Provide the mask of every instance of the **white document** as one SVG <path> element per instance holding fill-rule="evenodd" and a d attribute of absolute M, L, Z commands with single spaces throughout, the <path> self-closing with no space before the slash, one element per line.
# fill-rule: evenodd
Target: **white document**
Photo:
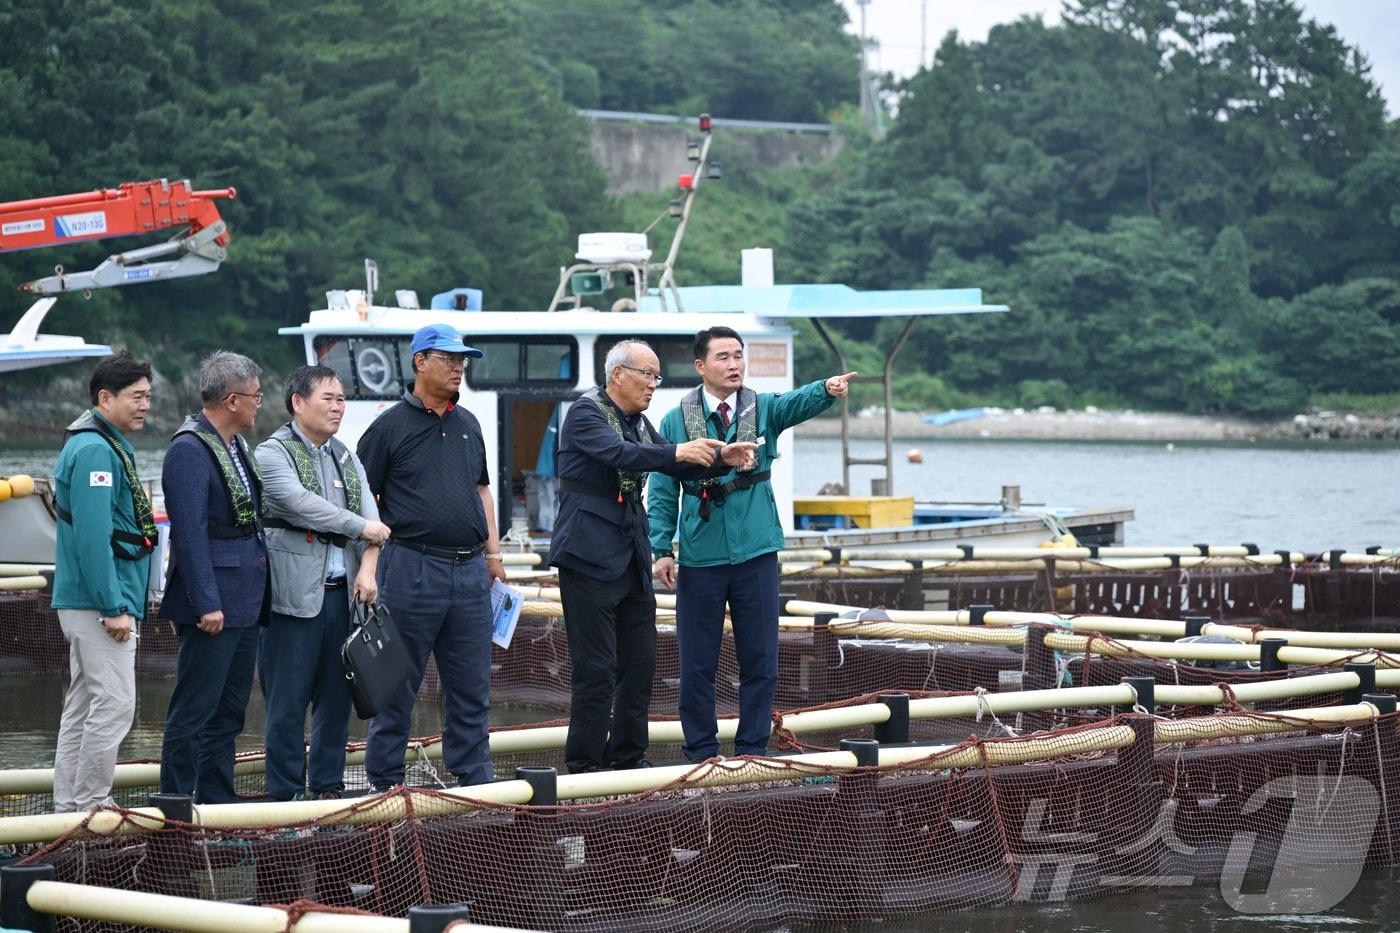
<path fill-rule="evenodd" d="M 523 603 L 523 597 L 520 590 L 497 581 L 493 581 L 490 595 L 492 612 L 493 627 L 492 642 L 504 649 L 509 649 Z"/>

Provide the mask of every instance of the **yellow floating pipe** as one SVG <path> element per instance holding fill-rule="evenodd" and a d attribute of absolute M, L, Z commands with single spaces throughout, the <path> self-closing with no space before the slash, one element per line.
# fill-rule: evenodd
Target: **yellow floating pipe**
<path fill-rule="evenodd" d="M 776 758 L 717 759 L 701 764 L 559 776 L 557 786 L 560 801 L 636 794 L 676 785 L 682 788 L 724 786 L 787 780 L 808 776 L 844 772 L 857 769 L 855 754 L 845 751 L 803 754 Z M 997 765 L 1014 764 L 1125 747 L 1134 741 L 1134 732 L 1127 726 L 1110 726 L 1065 736 L 1036 737 L 1007 742 L 987 742 L 975 747 L 946 746 L 878 749 L 880 767 L 973 768 L 986 764 Z"/>
<path fill-rule="evenodd" d="M 1181 620 L 1157 619 L 1128 619 L 1106 616 L 994 610 L 984 614 L 984 625 L 991 626 L 1046 624 L 1078 631 L 1100 632 L 1106 634 L 1135 634 L 1174 638 L 1185 637 L 1186 623 Z M 1267 638 L 1281 638 L 1298 647 L 1372 649 L 1384 651 L 1400 651 L 1400 633 L 1385 632 L 1373 633 L 1320 632 L 1285 629 L 1256 629 L 1219 623 L 1207 623 L 1202 629 L 1202 635 L 1220 635 L 1246 644 Z M 892 623 L 968 626 L 972 615 L 966 610 L 892 610 L 883 610 Z M 793 616 L 806 617 L 822 612 L 843 613 L 872 611 L 861 607 L 789 599 L 785 610 Z M 805 627 L 796 619 L 784 619 L 784 628 L 795 631 Z M 831 621 L 833 626 L 849 624 L 850 620 L 839 619 Z"/>
<path fill-rule="evenodd" d="M 1372 721 L 1380 715 L 1375 706 L 1365 702 L 1352 705 L 1301 709 L 1264 715 L 1258 714 L 1244 716 L 1228 714 L 1176 720 L 1158 720 L 1155 725 L 1154 744 L 1167 744 L 1200 740 L 1249 736 L 1309 729 L 1313 724 L 1340 725 Z"/>
<path fill-rule="evenodd" d="M 407 818 L 408 810 L 403 793 L 395 792 L 378 799 L 286 801 L 196 805 L 193 809 L 193 823 L 211 828 L 269 828 L 314 823 L 326 826 L 370 824 Z M 163 811 L 150 807 L 124 811 L 104 810 L 93 813 L 62 813 L 0 818 L 0 846 L 50 841 L 86 825 L 86 832 L 93 836 L 138 835 L 157 831 L 165 827 Z M 414 815 L 424 818 L 462 813 L 478 808 L 478 802 L 517 804 L 529 802 L 532 791 L 528 782 L 512 780 L 461 788 L 450 788 L 429 794 L 411 790 Z"/>
<path fill-rule="evenodd" d="M 47 794 L 53 793 L 53 768 L 0 770 L 0 795 Z M 113 789 L 127 789 L 145 787 L 155 787 L 159 785 L 159 762 L 118 763 L 114 771 Z M 234 767 L 235 777 L 260 774 L 265 772 L 261 757 L 236 760 Z"/>
<path fill-rule="evenodd" d="M 164 813 L 157 808 L 144 807 L 121 811 L 105 810 L 89 813 L 65 813 L 29 815 L 0 818 L 0 845 L 12 845 L 37 842 L 49 842 L 75 830 L 87 820 L 86 830 L 90 835 L 105 836 L 143 835 L 160 830 L 164 825 Z"/>
<path fill-rule="evenodd" d="M 920 767 L 940 769 L 964 769 L 981 767 L 985 764 L 996 765 L 1009 765 L 1119 749 L 1132 745 L 1136 737 L 1129 726 L 1104 726 L 1075 733 L 991 741 L 968 747 L 950 746 L 932 749 L 927 747 L 881 748 L 879 758 L 881 767 Z"/>
<path fill-rule="evenodd" d="M 1340 672 L 1235 684 L 1229 688 L 1236 700 L 1242 703 L 1256 703 L 1353 690 L 1360 686 L 1360 678 L 1355 672 Z M 1216 706 L 1226 703 L 1226 692 L 1217 685 L 1184 685 L 1158 684 L 1153 688 L 1157 705 Z M 1377 688 L 1382 685 L 1382 673 L 1394 674 L 1395 685 L 1400 685 L 1400 669 L 1389 672 L 1377 671 Z"/>
<path fill-rule="evenodd" d="M 1339 562 L 1345 566 L 1368 566 L 1387 565 L 1393 567 L 1397 566 L 1400 562 L 1395 555 L 1374 555 L 1343 553 L 1339 556 Z"/>
<path fill-rule="evenodd" d="M 252 933 L 282 933 L 289 930 L 299 933 L 330 933 L 339 929 L 349 933 L 408 933 L 408 919 L 341 914 L 307 913 L 295 925 L 289 925 L 289 915 L 281 909 L 52 881 L 37 881 L 29 888 L 27 898 L 30 908 L 41 913 L 165 930 L 190 931 L 194 933 L 223 933 L 228 930 Z"/>
<path fill-rule="evenodd" d="M 507 585 L 550 583 L 550 581 L 557 581 L 557 572 L 555 568 L 542 564 L 537 566 L 523 565 L 511 568 L 508 574 Z M 550 585 L 557 587 L 558 583 L 554 582 Z"/>
<path fill-rule="evenodd" d="M 1045 644 L 1055 651 L 1084 652 L 1093 641 L 1092 652 L 1107 656 L 1124 656 L 1135 655 L 1167 659 L 1234 661 L 1258 661 L 1262 650 L 1258 644 L 1171 643 L 1130 640 L 1107 640 L 1057 632 L 1046 635 Z M 1285 664 L 1309 666 L 1349 663 L 1374 663 L 1379 667 L 1400 667 L 1400 657 L 1373 651 L 1354 651 L 1286 646 L 1279 649 L 1278 659 Z"/>
<path fill-rule="evenodd" d="M 22 576 L 0 577 L 0 591 L 12 592 L 27 591 L 41 591 L 47 588 L 49 584 L 48 580 L 42 576 Z"/>
<path fill-rule="evenodd" d="M 909 705 L 910 720 L 936 720 L 940 719 L 974 717 L 980 712 L 991 712 L 996 714 L 1041 711 L 1060 709 L 1123 705 L 1133 701 L 1134 694 L 1128 686 L 1121 684 L 1090 687 L 1074 687 L 932 698 L 912 699 Z"/>
<path fill-rule="evenodd" d="M 36 576 L 46 572 L 53 573 L 55 569 L 54 564 L 8 563 L 0 563 L 0 577 L 21 577 Z"/>
<path fill-rule="evenodd" d="M 1204 626 L 1202 634 L 1220 635 L 1245 643 L 1251 643 L 1267 639 L 1283 639 L 1291 645 L 1300 647 L 1374 649 L 1385 651 L 1400 651 L 1400 632 L 1345 632 L 1303 631 L 1288 629 L 1269 629 L 1255 630 L 1247 627 L 1218 624 Z"/>
<path fill-rule="evenodd" d="M 36 881 L 27 890 L 27 902 L 31 909 L 40 913 L 166 930 L 189 931 L 193 933 L 380 933 L 409 933 L 410 921 L 405 918 L 310 911 L 302 914 L 293 925 L 287 912 L 274 908 L 54 881 Z M 512 929 L 457 921 L 450 926 L 454 933 L 521 933 Z"/>
<path fill-rule="evenodd" d="M 967 626 L 963 627 L 943 626 L 928 624 L 906 624 L 883 622 L 857 622 L 852 620 L 845 622 L 833 622 L 829 626 L 833 634 L 850 637 L 898 639 L 917 641 L 1018 646 L 1025 642 L 1025 630 Z"/>
<path fill-rule="evenodd" d="M 782 716 L 782 728 L 799 734 L 831 731 L 861 727 L 887 722 L 891 714 L 890 708 L 881 702 L 798 712 Z"/>

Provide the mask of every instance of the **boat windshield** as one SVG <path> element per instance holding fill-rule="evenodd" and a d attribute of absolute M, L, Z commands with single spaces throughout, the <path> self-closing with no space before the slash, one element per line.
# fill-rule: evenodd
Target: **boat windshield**
<path fill-rule="evenodd" d="M 466 374 L 466 383 L 474 389 L 508 386 L 514 389 L 533 387 L 573 387 L 578 369 L 579 349 L 577 339 L 568 336 L 528 337 L 473 337 L 469 335 L 464 338 L 483 352 L 483 358 L 472 360 Z M 339 376 L 349 400 L 391 400 L 399 397 L 412 376 L 411 335 L 320 335 L 313 340 L 317 361 L 335 370 Z"/>

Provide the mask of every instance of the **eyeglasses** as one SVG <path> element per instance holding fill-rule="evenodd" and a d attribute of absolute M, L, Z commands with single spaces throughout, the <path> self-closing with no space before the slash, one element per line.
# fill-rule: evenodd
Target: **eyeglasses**
<path fill-rule="evenodd" d="M 618 364 L 623 368 L 640 374 L 643 378 L 657 386 L 661 385 L 663 381 L 663 377 L 660 373 L 623 364 Z"/>
<path fill-rule="evenodd" d="M 260 391 L 256 393 L 230 392 L 226 397 L 226 398 L 238 396 L 247 397 L 254 399 L 256 405 L 261 406 L 264 398 L 264 393 Z"/>
<path fill-rule="evenodd" d="M 459 368 L 464 370 L 470 366 L 469 358 L 464 355 L 457 356 L 435 352 L 425 352 L 425 356 L 437 360 L 454 369 Z"/>

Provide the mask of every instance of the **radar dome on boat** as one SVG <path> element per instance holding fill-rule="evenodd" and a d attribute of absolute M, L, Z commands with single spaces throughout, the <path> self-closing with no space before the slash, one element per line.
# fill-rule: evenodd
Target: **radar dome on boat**
<path fill-rule="evenodd" d="M 648 248 L 646 234 L 609 232 L 582 233 L 578 237 L 577 259 L 587 262 L 602 264 L 625 262 L 645 262 L 651 257 L 652 251 Z"/>

